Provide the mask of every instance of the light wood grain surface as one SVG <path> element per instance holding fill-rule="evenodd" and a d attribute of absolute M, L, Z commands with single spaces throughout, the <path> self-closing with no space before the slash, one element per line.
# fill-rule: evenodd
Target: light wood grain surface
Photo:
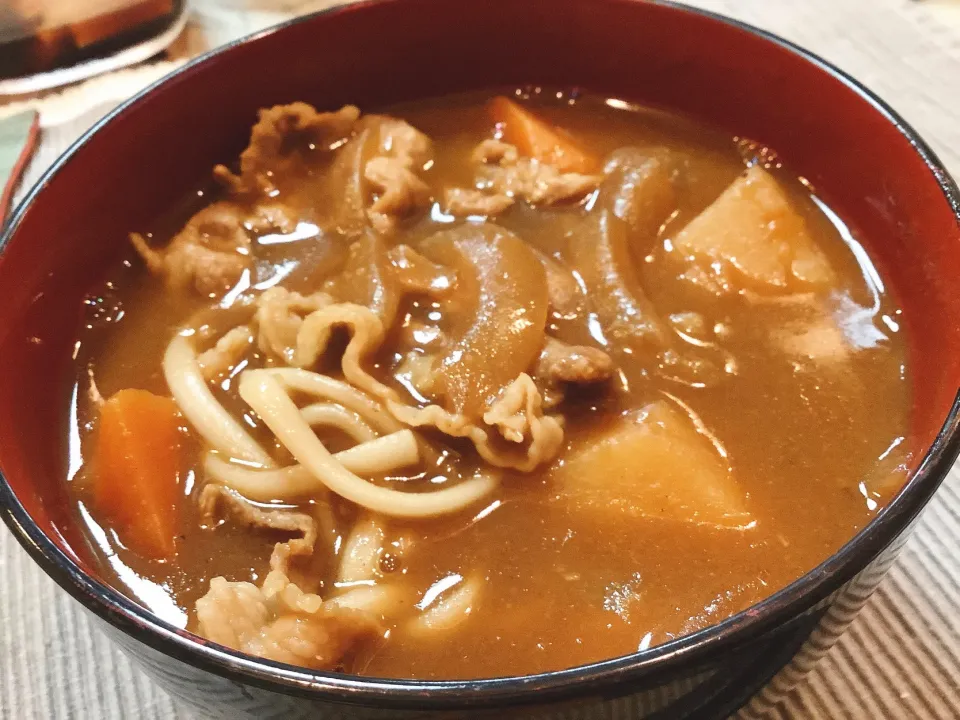
<path fill-rule="evenodd" d="M 960 718 L 960 475 L 956 467 L 922 519 L 890 574 L 846 634 L 774 714 L 782 718 Z M 960 176 L 960 0 L 696 0 L 690 3 L 742 19 L 793 40 L 839 65 L 884 97 L 926 138 L 956 176 Z M 0 718 L 188 718 L 120 655 L 93 626 L 91 620 L 34 565 L 5 530 L 0 532 Z M 118 102 L 199 51 L 297 14 L 333 4 L 324 0 L 193 0 L 193 13 L 185 33 L 165 58 L 44 98 L 21 98 L 0 108 L 0 116 L 28 105 L 40 107 L 44 132 L 41 146 L 24 182 L 29 185 L 78 134 Z"/>

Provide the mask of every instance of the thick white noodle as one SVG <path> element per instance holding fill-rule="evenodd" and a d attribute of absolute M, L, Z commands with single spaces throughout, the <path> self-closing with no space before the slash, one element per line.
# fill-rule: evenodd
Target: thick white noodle
<path fill-rule="evenodd" d="M 300 464 L 278 469 L 255 469 L 226 461 L 214 453 L 207 453 L 204 460 L 204 470 L 208 478 L 231 488 L 250 499 L 261 502 L 277 500 L 291 501 L 307 496 L 316 496 L 327 492 L 327 487 Z M 358 475 L 377 475 L 399 468 L 414 465 L 419 461 L 418 444 L 412 430 L 407 429 L 381 437 L 337 453 L 333 457 L 347 469 Z"/>
<path fill-rule="evenodd" d="M 381 584 L 353 587 L 340 594 L 330 597 L 324 602 L 324 606 L 342 609 L 349 609 L 368 612 L 384 619 L 390 616 L 395 616 L 407 605 L 404 601 L 403 594 L 398 587 Z"/>
<path fill-rule="evenodd" d="M 336 583 L 341 584 L 368 583 L 375 581 L 379 576 L 378 562 L 384 548 L 385 536 L 384 525 L 373 516 L 368 515 L 359 517 L 343 547 L 340 566 Z"/>
<path fill-rule="evenodd" d="M 449 631 L 468 619 L 476 605 L 480 589 L 480 582 L 475 578 L 471 578 L 446 591 L 419 615 L 408 623 L 408 631 L 417 634 L 431 633 L 439 631 Z"/>
<path fill-rule="evenodd" d="M 301 408 L 301 415 L 309 426 L 323 425 L 337 428 L 349 435 L 356 441 L 360 443 L 368 442 L 376 438 L 377 434 L 361 417 L 358 413 L 335 403 L 315 403 Z"/>
<path fill-rule="evenodd" d="M 333 455 L 342 465 L 355 474 L 364 476 L 381 474 L 394 470 L 414 465 L 420 461 L 420 445 L 412 430 L 406 429 L 354 446 Z"/>
<path fill-rule="evenodd" d="M 203 438 L 214 448 L 227 456 L 269 467 L 273 465 L 273 461 L 267 453 L 223 407 L 216 399 L 208 387 L 197 362 L 197 355 L 189 339 L 179 334 L 172 339 L 165 352 L 162 365 L 165 378 L 174 399 L 183 415 Z"/>
<path fill-rule="evenodd" d="M 378 401 L 347 383 L 328 376 L 305 370 L 293 368 L 271 368 L 262 370 L 276 379 L 286 388 L 329 400 L 356 412 L 377 430 L 386 433 L 397 432 L 405 427 L 380 405 Z"/>
<path fill-rule="evenodd" d="M 469 506 L 495 489 L 498 483 L 498 477 L 486 475 L 478 476 L 447 489 L 423 493 L 403 492 L 375 485 L 351 472 L 332 456 L 301 416 L 298 408 L 288 396 L 271 370 L 249 370 L 242 373 L 239 384 L 239 394 L 260 417 L 298 462 L 336 494 L 373 512 L 388 516 L 415 518 L 431 517 L 457 512 Z"/>

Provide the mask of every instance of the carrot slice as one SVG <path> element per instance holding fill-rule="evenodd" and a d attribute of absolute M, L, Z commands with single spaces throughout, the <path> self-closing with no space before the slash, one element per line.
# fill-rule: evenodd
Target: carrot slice
<path fill-rule="evenodd" d="M 595 171 L 598 166 L 597 159 L 579 146 L 575 140 L 562 130 L 554 126 L 506 97 L 496 96 L 489 104 L 490 113 L 502 135 L 504 141 L 517 147 L 520 154 L 552 165 L 562 172 L 590 173 Z"/>
<path fill-rule="evenodd" d="M 181 452 L 180 419 L 173 399 L 157 396 L 145 390 L 127 389 L 118 392 L 106 401 L 101 408 L 95 458 L 94 499 L 97 507 L 113 524 L 123 543 L 136 552 L 154 559 L 170 559 L 175 553 L 175 538 L 177 521 L 176 504 L 180 482 Z"/>

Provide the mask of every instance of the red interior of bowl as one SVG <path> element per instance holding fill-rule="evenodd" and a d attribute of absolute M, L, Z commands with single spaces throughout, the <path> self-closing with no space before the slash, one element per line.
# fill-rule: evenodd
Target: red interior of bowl
<path fill-rule="evenodd" d="M 847 84 L 781 46 L 739 28 L 693 12 L 635 0 L 463 0 L 392 0 L 334 11 L 239 46 L 186 70 L 119 114 L 82 145 L 40 191 L 21 218 L 0 259 L 0 284 L 6 293 L 0 328 L 0 468 L 37 524 L 68 553 L 87 556 L 63 503 L 71 349 L 83 297 L 105 263 L 119 252 L 131 230 L 147 226 L 222 161 L 231 161 L 243 146 L 258 107 L 301 99 L 329 109 L 346 102 L 366 106 L 472 88 L 530 83 L 571 86 L 677 110 L 774 147 L 850 225 L 896 287 L 904 303 L 914 382 L 913 444 L 921 450 L 930 445 L 949 410 L 960 381 L 960 227 L 932 171 L 891 121 Z"/>

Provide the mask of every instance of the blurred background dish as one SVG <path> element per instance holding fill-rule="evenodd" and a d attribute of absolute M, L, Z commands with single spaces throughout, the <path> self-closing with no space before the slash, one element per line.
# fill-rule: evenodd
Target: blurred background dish
<path fill-rule="evenodd" d="M 187 0 L 9 0 L 0 7 L 0 95 L 24 94 L 60 86 L 143 61 L 160 52 L 180 35 L 187 18 Z"/>

